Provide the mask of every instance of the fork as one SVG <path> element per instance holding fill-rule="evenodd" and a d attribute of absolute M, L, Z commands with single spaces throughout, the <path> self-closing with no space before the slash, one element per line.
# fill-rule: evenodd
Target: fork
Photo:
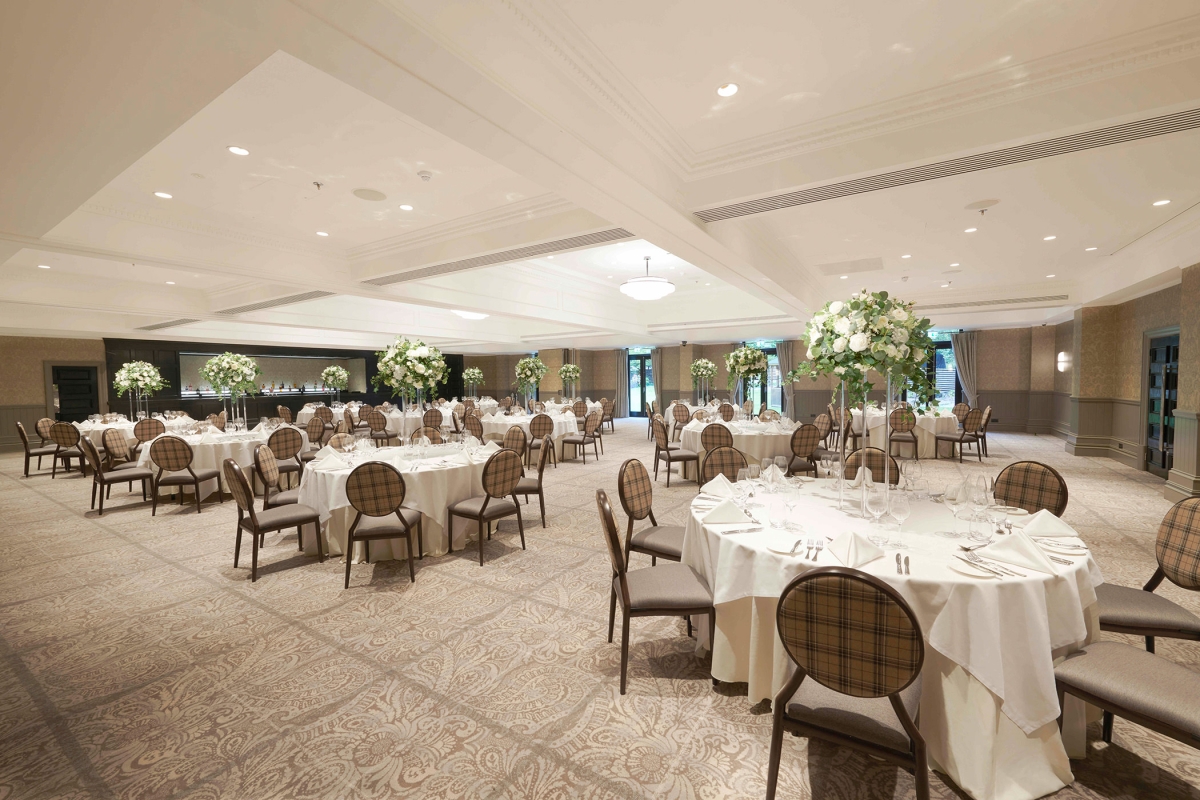
<path fill-rule="evenodd" d="M 824 543 L 820 539 L 814 540 L 814 546 L 815 550 L 814 555 L 812 559 L 814 562 L 818 561 L 824 546 Z"/>
<path fill-rule="evenodd" d="M 966 556 L 970 561 L 991 567 L 1008 575 L 1019 577 L 1028 577 L 1023 573 L 1018 572 L 996 562 L 984 559 L 974 552 L 972 551 L 966 553 Z"/>

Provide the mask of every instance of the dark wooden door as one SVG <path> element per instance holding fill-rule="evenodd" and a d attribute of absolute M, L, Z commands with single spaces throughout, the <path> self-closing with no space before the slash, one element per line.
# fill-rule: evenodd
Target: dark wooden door
<path fill-rule="evenodd" d="M 52 379 L 55 386 L 58 402 L 57 421 L 84 421 L 90 414 L 99 414 L 99 391 L 96 367 L 54 366 L 52 370 Z"/>
<path fill-rule="evenodd" d="M 1147 377 L 1146 461 L 1147 470 L 1161 477 L 1166 478 L 1173 464 L 1174 412 L 1176 405 L 1180 339 L 1179 335 L 1151 338 L 1149 357 L 1149 373 Z"/>

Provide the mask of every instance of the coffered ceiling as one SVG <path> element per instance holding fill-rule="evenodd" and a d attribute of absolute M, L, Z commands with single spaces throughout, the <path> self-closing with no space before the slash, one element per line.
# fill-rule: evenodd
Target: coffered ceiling
<path fill-rule="evenodd" d="M 1200 108 L 1200 13 L 1184 0 L 1036 2 L 1005 0 L 980 8 L 936 0 L 913 7 L 875 0 L 861 4 L 676 2 L 481 0 L 263 0 L 252 9 L 231 0 L 168 4 L 135 0 L 102 9 L 63 1 L 0 9 L 0 334 L 110 336 L 378 347 L 397 334 L 417 335 L 454 352 L 521 352 L 556 346 L 588 348 L 797 336 L 813 308 L 860 285 L 902 293 L 947 327 L 1027 325 L 1066 319 L 1080 304 L 1113 302 L 1177 281 L 1180 268 L 1200 261 L 1200 120 L 1176 113 Z M 876 176 L 1170 114 L 1176 122 L 1105 145 L 1041 152 L 1000 166 L 887 182 Z M 678 291 L 664 300 L 642 304 L 619 293 L 620 282 L 642 272 L 648 254 L 652 273 L 672 279 Z M 797 192 L 819 200 L 705 223 L 712 209 Z M 740 85 L 732 98 L 715 93 L 727 81 Z"/>

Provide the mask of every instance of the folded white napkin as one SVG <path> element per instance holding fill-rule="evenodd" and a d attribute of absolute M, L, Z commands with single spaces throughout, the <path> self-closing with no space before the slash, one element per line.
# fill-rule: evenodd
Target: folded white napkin
<path fill-rule="evenodd" d="M 859 488 L 865 483 L 863 482 L 872 480 L 871 470 L 869 468 L 860 466 L 853 481 L 850 485 L 850 488 Z"/>
<path fill-rule="evenodd" d="M 321 471 L 326 471 L 352 468 L 354 465 L 335 452 L 321 459 L 314 459 L 310 464 L 310 468 Z"/>
<path fill-rule="evenodd" d="M 682 429 L 692 431 L 699 430 L 703 430 L 707 423 L 700 420 L 690 420 Z"/>
<path fill-rule="evenodd" d="M 705 515 L 702 522 L 706 524 L 749 523 L 753 521 L 731 500 L 725 499 Z"/>
<path fill-rule="evenodd" d="M 763 480 L 770 483 L 783 481 L 786 477 L 785 471 L 780 469 L 777 465 L 772 464 L 760 473 Z"/>
<path fill-rule="evenodd" d="M 732 498 L 734 494 L 733 483 L 723 474 L 719 473 L 699 490 L 705 494 L 720 498 Z"/>
<path fill-rule="evenodd" d="M 827 548 L 831 554 L 847 567 L 855 568 L 874 560 L 884 555 L 884 551 L 858 532 L 844 532 L 832 541 Z"/>
<path fill-rule="evenodd" d="M 977 550 L 979 555 L 1012 565 L 1057 576 L 1058 570 L 1041 548 L 1022 530 L 1017 529 L 1010 535 L 1003 537 L 997 541 Z"/>
<path fill-rule="evenodd" d="M 1047 510 L 1043 509 L 1029 517 L 1027 522 L 1022 526 L 1025 533 L 1031 536 L 1060 538 L 1077 537 L 1077 533 L 1067 524 Z"/>
<path fill-rule="evenodd" d="M 500 444 L 493 440 L 494 441 L 489 441 L 483 446 L 482 451 L 487 452 L 490 456 L 490 454 L 498 451 L 501 449 Z"/>
<path fill-rule="evenodd" d="M 317 453 L 313 460 L 314 463 L 327 457 L 339 453 L 329 445 L 324 445 Z"/>
<path fill-rule="evenodd" d="M 215 428 L 208 428 L 201 436 L 198 443 L 208 444 L 217 442 L 219 434 Z"/>

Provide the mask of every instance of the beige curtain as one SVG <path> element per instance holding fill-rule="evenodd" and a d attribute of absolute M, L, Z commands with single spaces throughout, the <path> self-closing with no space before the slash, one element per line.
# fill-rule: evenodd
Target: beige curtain
<path fill-rule="evenodd" d="M 613 414 L 614 418 L 623 418 L 629 416 L 628 361 L 628 349 L 618 349 L 616 353 L 616 377 Z"/>
<path fill-rule="evenodd" d="M 652 379 L 654 384 L 657 410 L 661 413 L 666 407 L 662 399 L 662 365 L 663 353 L 661 348 L 656 347 L 651 350 L 651 365 Z"/>
<path fill-rule="evenodd" d="M 977 401 L 976 379 L 977 374 L 976 335 L 974 331 L 951 334 L 952 349 L 955 355 L 957 376 L 967 403 L 972 408 L 976 407 Z"/>
<path fill-rule="evenodd" d="M 790 340 L 776 342 L 776 349 L 781 374 L 782 398 L 782 415 L 792 419 L 793 398 L 794 388 L 792 383 L 787 381 L 783 377 L 795 367 L 794 356 L 794 347 L 796 343 Z"/>

